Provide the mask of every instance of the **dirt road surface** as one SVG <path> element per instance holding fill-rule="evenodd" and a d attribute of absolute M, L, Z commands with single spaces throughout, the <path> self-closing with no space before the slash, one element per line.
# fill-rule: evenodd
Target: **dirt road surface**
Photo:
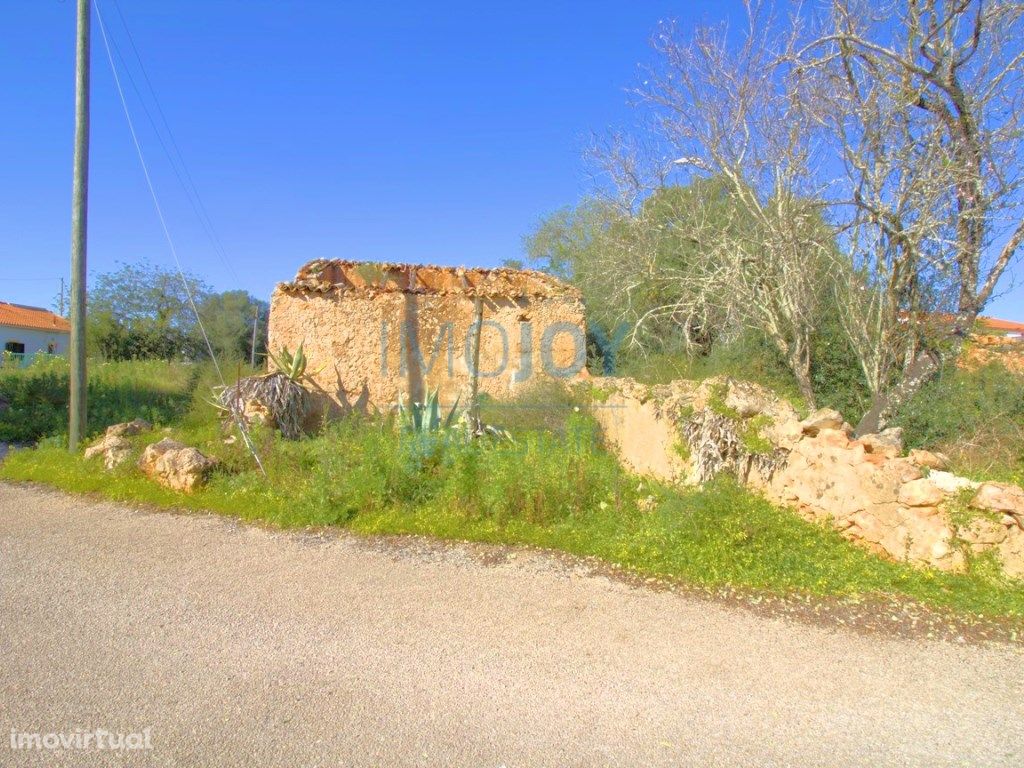
<path fill-rule="evenodd" d="M 262 766 L 469 766 L 475 768 L 554 766 L 1024 766 L 1024 656 L 1018 648 L 878 637 L 761 616 L 712 601 L 633 586 L 535 551 L 489 559 L 480 547 L 270 531 L 211 516 L 168 514 L 85 500 L 33 488 L 0 484 L 0 766 L 47 765 Z M 12 749 L 18 734 L 74 734 L 98 729 L 125 734 L 149 729 L 150 750 Z"/>

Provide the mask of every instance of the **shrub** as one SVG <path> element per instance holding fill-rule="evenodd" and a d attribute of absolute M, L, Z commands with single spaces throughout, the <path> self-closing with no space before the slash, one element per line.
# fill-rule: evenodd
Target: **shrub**
<path fill-rule="evenodd" d="M 850 423 L 856 423 L 869 407 L 872 397 L 854 351 L 840 326 L 837 318 L 828 312 L 812 340 L 812 356 L 811 379 L 818 405 L 838 409 Z"/>
<path fill-rule="evenodd" d="M 88 370 L 87 413 L 87 434 L 95 434 L 110 424 L 140 417 L 152 422 L 165 424 L 182 416 L 189 408 L 193 392 L 203 366 L 155 361 L 128 361 L 117 363 L 90 363 Z M 69 366 L 64 358 L 42 359 L 21 370 L 0 370 L 0 400 L 6 404 L 0 411 L 0 440 L 15 442 L 33 442 L 45 437 L 66 434 L 68 421 Z"/>
<path fill-rule="evenodd" d="M 949 367 L 934 381 L 926 385 L 896 416 L 894 423 L 903 427 L 905 444 L 909 447 L 925 447 L 942 450 L 950 455 L 961 470 L 972 474 L 1004 476 L 1008 479 L 1024 479 L 1024 377 L 1009 371 L 997 362 L 973 371 Z"/>
<path fill-rule="evenodd" d="M 566 436 L 570 418 L 586 409 L 587 399 L 583 389 L 576 389 L 558 381 L 538 380 L 511 399 L 499 401 L 484 394 L 480 395 L 480 415 L 482 421 L 507 429 L 515 436 L 540 431 L 559 436 Z"/>
<path fill-rule="evenodd" d="M 720 374 L 760 384 L 774 391 L 800 408 L 802 401 L 795 380 L 776 349 L 757 333 L 747 333 L 736 340 L 715 345 L 707 355 L 689 355 L 681 350 L 652 354 L 644 356 L 628 350 L 620 353 L 620 365 L 616 375 L 627 376 L 647 384 L 661 384 L 677 379 L 703 380 Z"/>
<path fill-rule="evenodd" d="M 587 416 L 575 413 L 568 419 L 564 436 L 539 431 L 518 436 L 516 442 L 490 445 L 472 444 L 452 454 L 443 493 L 443 502 L 474 518 L 489 518 L 501 524 L 517 518 L 533 523 L 549 523 L 555 520 L 577 517 L 605 506 L 622 507 L 623 501 L 620 485 L 621 472 L 616 461 L 600 445 L 597 425 Z"/>

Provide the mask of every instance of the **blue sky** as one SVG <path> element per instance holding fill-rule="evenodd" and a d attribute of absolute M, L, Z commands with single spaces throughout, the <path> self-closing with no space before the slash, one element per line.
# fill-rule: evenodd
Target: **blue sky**
<path fill-rule="evenodd" d="M 129 101 L 182 264 L 220 290 L 239 286 L 263 298 L 307 260 L 322 257 L 485 265 L 520 256 L 522 238 L 544 214 L 578 200 L 593 186 L 581 156 L 592 133 L 631 123 L 626 87 L 636 81 L 638 64 L 652 59 L 649 41 L 659 19 L 674 18 L 683 26 L 741 15 L 739 2 L 358 3 L 275 0 L 118 0 L 183 157 L 228 256 L 224 264 L 189 204 L 137 101 Z M 61 275 L 67 275 L 73 106 L 74 0 L 17 0 L 5 9 L 4 45 L 0 49 L 0 101 L 5 107 L 0 128 L 0 299 L 50 306 Z M 137 162 L 99 35 L 94 23 L 89 259 L 91 276 L 112 269 L 120 261 L 172 262 Z M 992 304 L 987 313 L 1024 321 L 1024 284 Z M 132 51 L 112 0 L 99 0 L 108 28 L 126 58 Z"/>

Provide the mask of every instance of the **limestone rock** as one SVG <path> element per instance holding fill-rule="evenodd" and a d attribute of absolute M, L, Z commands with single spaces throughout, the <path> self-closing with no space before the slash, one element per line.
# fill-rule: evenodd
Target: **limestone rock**
<path fill-rule="evenodd" d="M 1008 533 L 1007 527 L 1001 524 L 985 518 L 978 518 L 971 521 L 967 526 L 960 528 L 957 535 L 961 540 L 971 545 L 972 549 L 978 552 L 999 544 L 1006 540 Z"/>
<path fill-rule="evenodd" d="M 981 484 L 969 505 L 977 509 L 1004 513 L 1014 518 L 1019 526 L 1024 527 L 1024 489 L 1018 486 L 1006 483 L 996 482 L 986 482 Z"/>
<path fill-rule="evenodd" d="M 773 423 L 764 428 L 763 433 L 772 443 L 786 450 L 791 450 L 803 437 L 803 429 L 802 422 L 795 418 Z"/>
<path fill-rule="evenodd" d="M 763 413 L 770 408 L 770 400 L 775 398 L 763 388 L 748 382 L 736 382 L 730 381 L 724 400 L 726 407 L 738 413 L 741 418 L 748 418 Z"/>
<path fill-rule="evenodd" d="M 84 458 L 88 460 L 101 455 L 104 460 L 104 468 L 110 470 L 121 464 L 130 457 L 132 446 L 127 437 L 136 435 L 152 428 L 150 423 L 142 419 L 133 420 L 108 426 L 103 437 L 92 445 L 86 448 L 84 452 Z"/>
<path fill-rule="evenodd" d="M 666 389 L 675 390 L 681 386 L 688 394 L 688 401 L 692 410 L 715 409 L 713 403 L 721 398 L 723 405 L 742 420 L 757 415 L 767 416 L 770 422 L 781 423 L 798 418 L 798 414 L 791 404 L 775 395 L 771 390 L 755 383 L 736 380 L 725 376 L 716 376 L 698 383 L 684 380 L 675 381 L 668 385 L 651 388 L 652 396 L 663 397 Z"/>
<path fill-rule="evenodd" d="M 1006 537 L 998 546 L 997 551 L 999 555 L 1004 574 L 1011 578 L 1024 579 L 1024 530 L 1018 527 L 1009 528 Z"/>
<path fill-rule="evenodd" d="M 868 452 L 874 454 L 892 458 L 900 456 L 903 450 L 902 437 L 902 431 L 899 427 L 885 430 L 881 433 L 864 435 L 858 439 Z"/>
<path fill-rule="evenodd" d="M 108 436 L 116 436 L 125 437 L 137 435 L 145 431 L 152 429 L 152 425 L 148 422 L 140 418 L 137 418 L 131 421 L 115 424 L 107 427 L 105 434 Z"/>
<path fill-rule="evenodd" d="M 918 466 L 940 471 L 947 470 L 950 462 L 949 457 L 940 452 L 936 452 L 920 449 L 912 449 L 909 453 L 909 459 Z"/>
<path fill-rule="evenodd" d="M 130 457 L 132 446 L 131 442 L 124 437 L 117 435 L 107 435 L 84 450 L 84 457 L 88 460 L 98 456 L 103 456 L 105 470 L 110 470 L 121 464 Z"/>
<path fill-rule="evenodd" d="M 948 471 L 934 470 L 928 476 L 934 485 L 947 493 L 951 494 L 959 492 L 966 489 L 978 489 L 979 483 L 956 475 Z"/>
<path fill-rule="evenodd" d="M 919 566 L 957 572 L 966 566 L 964 543 L 978 552 L 996 551 L 1006 574 L 1024 576 L 1024 530 L 1017 501 L 1024 511 L 1024 490 L 990 483 L 982 494 L 979 484 L 935 467 L 946 466 L 946 456 L 919 450 L 904 458 L 901 431 L 895 428 L 856 440 L 838 412 L 823 408 L 801 421 L 791 406 L 760 387 L 719 377 L 703 382 L 680 381 L 647 387 L 627 379 L 597 379 L 592 386 L 602 394 L 594 397 L 594 413 L 607 442 L 629 469 L 673 483 L 697 484 L 718 472 L 734 472 L 741 482 L 808 519 L 832 525 L 845 538 L 881 556 Z M 980 518 L 976 525 L 955 527 L 942 502 L 963 488 L 979 488 L 979 500 L 1006 515 L 1002 523 Z M 757 416 L 757 434 L 773 445 L 771 453 L 746 454 L 739 433 Z M 716 432 L 705 439 L 705 428 Z"/>
<path fill-rule="evenodd" d="M 841 430 L 844 425 L 844 420 L 841 414 L 837 410 L 826 408 L 820 408 L 811 414 L 801 422 L 803 433 L 809 436 L 815 436 L 823 429 Z"/>
<path fill-rule="evenodd" d="M 145 449 L 139 463 L 139 468 L 147 475 L 166 487 L 181 491 L 189 492 L 205 482 L 211 469 L 216 465 L 216 461 L 204 455 L 196 448 L 187 446 L 175 440 L 166 438 L 156 443 L 150 444 Z"/>
<path fill-rule="evenodd" d="M 930 478 L 924 477 L 903 484 L 900 488 L 897 499 L 899 503 L 911 507 L 935 507 L 944 499 L 945 493 L 931 482 Z"/>
<path fill-rule="evenodd" d="M 924 475 L 921 468 L 911 462 L 908 458 L 902 457 L 893 459 L 886 459 L 883 463 L 886 469 L 895 474 L 901 483 L 905 483 L 922 478 Z"/>

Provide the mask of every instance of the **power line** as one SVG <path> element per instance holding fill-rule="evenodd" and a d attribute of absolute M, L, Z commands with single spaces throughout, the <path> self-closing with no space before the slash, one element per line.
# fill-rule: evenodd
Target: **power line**
<path fill-rule="evenodd" d="M 201 317 L 190 285 L 185 275 L 150 175 L 141 145 L 128 106 L 117 70 L 98 0 L 95 5 L 98 22 L 108 61 L 110 65 L 116 88 L 150 195 L 189 303 L 196 317 L 197 323 L 222 387 L 226 387 L 226 383 Z M 238 426 L 248 449 L 252 454 L 261 472 L 266 476 L 266 472 L 244 425 L 238 420 Z"/>
<path fill-rule="evenodd" d="M 118 15 L 134 57 L 167 137 L 170 147 L 165 142 L 160 128 L 146 104 L 146 100 L 115 40 L 111 37 L 110 44 L 122 64 L 126 76 L 139 101 L 144 113 L 152 128 L 191 206 L 220 260 L 236 283 L 241 282 L 227 254 L 184 158 L 142 59 L 135 41 L 117 0 L 111 0 Z"/>

